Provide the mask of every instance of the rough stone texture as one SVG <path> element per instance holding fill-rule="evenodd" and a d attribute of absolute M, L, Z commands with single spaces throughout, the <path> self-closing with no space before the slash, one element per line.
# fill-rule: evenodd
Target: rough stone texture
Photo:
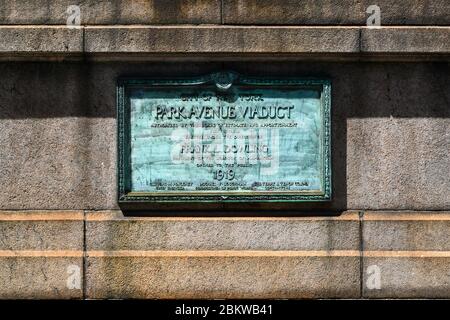
<path fill-rule="evenodd" d="M 363 264 L 363 297 L 374 298 L 450 298 L 450 212 L 365 212 L 362 221 L 362 246 L 364 251 Z M 378 268 L 380 276 L 380 289 L 374 289 L 370 284 L 374 273 L 374 268 Z"/>
<path fill-rule="evenodd" d="M 363 298 L 450 298 L 450 253 L 448 241 L 449 212 L 365 212 L 362 216 L 362 245 L 359 244 L 359 215 L 355 212 L 347 212 L 338 217 L 234 218 L 188 218 L 124 217 L 119 211 L 87 212 L 86 219 L 86 274 L 81 283 L 86 282 L 86 298 L 337 298 L 359 298 L 361 289 Z M 83 252 L 83 213 L 78 211 L 0 211 L 0 298 L 83 298 L 83 289 L 69 289 L 68 282 L 73 265 L 79 266 L 82 280 Z M 370 288 L 371 265 L 380 270 L 380 289 Z"/>
<path fill-rule="evenodd" d="M 414 28 L 398 27 L 379 28 L 381 29 L 367 28 L 361 30 L 361 52 L 372 53 L 450 53 L 450 27 L 418 27 Z"/>
<path fill-rule="evenodd" d="M 203 26 L 182 25 L 160 26 L 89 26 L 70 29 L 64 26 L 34 26 L 0 26 L 0 56 L 3 60 L 20 58 L 25 59 L 48 59 L 50 54 L 81 60 L 94 57 L 106 57 L 112 59 L 130 59 L 141 56 L 148 58 L 166 54 L 191 56 L 204 54 L 226 56 L 231 54 L 254 55 L 275 55 L 294 57 L 325 58 L 337 60 L 344 57 L 348 59 L 359 57 L 383 56 L 387 58 L 404 59 L 413 56 L 416 60 L 425 59 L 446 59 L 450 52 L 450 27 L 384 27 L 379 29 L 344 26 L 325 27 L 321 26 L 308 27 L 288 26 Z"/>
<path fill-rule="evenodd" d="M 308 64 L 298 63 L 266 63 L 262 69 L 259 64 L 245 63 L 232 63 L 225 66 L 246 73 L 259 76 L 274 76 L 281 73 L 287 76 L 302 76 L 329 77 L 332 81 L 332 129 L 334 205 L 344 205 L 347 209 L 442 210 L 450 209 L 450 181 L 445 173 L 450 166 L 450 85 L 449 81 L 450 67 L 448 63 L 395 63 L 323 64 Z"/>
<path fill-rule="evenodd" d="M 0 299 L 65 299 L 82 298 L 83 257 L 84 219 L 83 212 L 63 211 L 0 211 Z M 73 268 L 78 268 L 79 274 L 79 288 L 69 287 L 71 276 L 76 276 Z"/>
<path fill-rule="evenodd" d="M 350 53 L 359 51 L 359 28 L 342 28 L 310 27 L 253 27 L 205 26 L 201 27 L 179 26 L 150 27 L 146 26 L 124 27 L 85 27 L 85 52 L 90 53 L 221 53 L 317 53 L 323 52 L 328 53 Z"/>
<path fill-rule="evenodd" d="M 118 69 L 112 64 L 104 66 L 72 63 L 54 64 L 38 63 L 2 63 L 0 67 L 1 80 L 0 85 L 0 182 L 2 189 L 0 196 L 0 208 L 5 209 L 92 209 L 117 208 L 116 193 L 116 144 L 115 89 L 117 75 L 129 72 L 152 72 L 156 69 L 174 74 L 180 69 L 179 65 L 152 66 L 132 65 L 123 65 Z M 200 64 L 190 64 L 190 71 L 198 73 L 200 66 L 209 73 L 207 62 Z"/>
<path fill-rule="evenodd" d="M 1 207 L 9 209 L 25 208 L 60 209 L 77 209 L 113 206 L 115 193 L 114 179 L 115 164 L 112 153 L 115 141 L 114 127 L 115 123 L 113 119 L 68 118 L 62 118 L 1 120 L 2 139 L 2 148 L 0 152 L 2 159 L 1 172 L 6 175 L 0 179 L 4 185 L 2 196 Z M 24 97 L 23 103 L 33 103 Z M 64 108 L 64 103 L 60 100 L 60 106 Z M 101 159 L 94 159 L 96 154 Z M 46 105 L 38 105 L 39 109 Z M 55 88 L 54 94 L 58 94 Z"/>
<path fill-rule="evenodd" d="M 12 1 L 0 0 L 0 61 L 0 85 L 0 209 L 32 211 L 0 211 L 0 298 L 423 298 L 450 298 L 450 213 L 419 210 L 450 210 L 450 63 L 450 2 L 446 0 L 380 0 L 382 29 L 365 28 L 369 0 L 225 0 L 146 0 L 126 1 L 62 0 Z M 332 79 L 332 132 L 333 198 L 332 202 L 292 204 L 288 213 L 277 210 L 283 205 L 275 204 L 265 211 L 260 204 L 249 204 L 250 213 L 231 209 L 208 218 L 166 217 L 175 214 L 209 214 L 197 211 L 150 212 L 156 217 L 124 217 L 120 211 L 87 212 L 81 210 L 116 210 L 116 129 L 115 88 L 117 76 L 175 77 L 200 75 L 226 69 L 253 76 L 278 77 L 318 77 Z M 66 28 L 67 6 L 80 4 L 82 28 Z M 380 271 L 380 289 L 370 289 L 368 268 L 373 266 Z M 80 288 L 69 288 L 74 268 L 80 270 Z M 398 210 L 381 212 L 341 213 L 345 210 Z M 308 217 L 312 215 L 337 215 L 333 217 Z M 96 63 L 116 58 L 119 62 Z M 11 61 L 45 60 L 37 63 Z M 34 211 L 38 209 L 58 209 L 53 211 Z M 222 23 L 248 26 L 218 25 Z"/>
<path fill-rule="evenodd" d="M 68 54 L 81 53 L 83 50 L 83 29 L 77 28 L 38 26 L 2 26 L 0 29 L 0 54 L 12 53 L 15 55 L 22 53 L 61 53 Z"/>
<path fill-rule="evenodd" d="M 407 212 L 403 213 L 387 212 L 378 213 L 376 212 L 366 212 L 362 223 L 363 229 L 362 234 L 363 238 L 364 250 L 379 250 L 424 251 L 428 250 L 433 251 L 450 251 L 450 212 L 444 212 L 437 213 L 431 212 Z"/>
<path fill-rule="evenodd" d="M 87 214 L 86 229 L 86 250 L 359 250 L 359 215 L 355 213 L 346 213 L 339 217 L 317 218 L 312 217 L 296 218 L 137 218 L 125 218 L 119 210 L 115 212 L 91 212 Z"/>
<path fill-rule="evenodd" d="M 0 0 L 0 24 L 65 24 L 68 16 L 66 12 L 69 5 L 78 4 L 81 10 L 81 24 L 221 24 L 221 0 L 144 0 L 122 1 L 117 0 L 109 1 L 83 0 L 74 1 L 70 0 L 44 0 L 22 1 Z M 260 24 L 279 25 L 365 25 L 368 15 L 365 10 L 374 3 L 370 0 L 359 1 L 355 0 L 227 0 L 223 2 L 223 23 L 228 24 L 249 24 L 256 25 Z M 381 7 L 382 25 L 450 25 L 450 20 L 448 13 L 450 9 L 449 1 L 442 0 L 377 0 L 376 4 Z"/>
<path fill-rule="evenodd" d="M 312 203 L 296 206 L 310 212 L 315 209 L 338 210 L 352 209 L 397 210 L 450 210 L 450 182 L 446 174 L 450 165 L 450 96 L 450 65 L 446 63 L 354 63 L 254 62 L 133 63 L 0 63 L 0 102 L 0 183 L 3 187 L 0 197 L 0 209 L 116 209 L 116 171 L 115 81 L 118 76 L 164 76 L 199 75 L 222 69 L 230 69 L 250 75 L 261 76 L 327 77 L 332 79 L 333 123 L 332 129 L 334 197 L 332 203 Z"/>
<path fill-rule="evenodd" d="M 87 251 L 86 294 L 89 298 L 281 298 L 342 297 L 359 297 L 359 213 L 345 213 L 339 217 L 267 218 L 173 218 L 125 217 L 118 211 L 102 212 L 88 212 L 86 218 L 86 247 Z"/>
<path fill-rule="evenodd" d="M 347 187 L 348 193 L 348 207 L 364 209 L 395 209 L 444 210 L 450 208 L 450 198 L 448 194 L 450 183 L 448 176 L 442 174 L 450 165 L 450 160 L 447 152 L 450 147 L 450 119 L 428 118 L 423 119 L 399 118 L 393 116 L 389 118 L 369 119 L 350 119 L 348 126 L 348 140 L 355 145 L 348 148 L 348 172 L 352 171 L 349 178 Z M 425 95 L 419 97 L 411 92 L 411 95 L 402 97 L 402 104 L 412 98 L 425 99 Z M 400 95 L 404 95 L 405 91 L 394 85 L 393 89 Z M 388 95 L 396 100 L 394 93 Z"/>
<path fill-rule="evenodd" d="M 14 254 L 6 256 L 0 252 L 0 299 L 66 299 L 83 298 L 82 286 L 80 289 L 72 288 L 67 286 L 68 277 L 72 274 L 71 267 L 76 266 L 80 267 L 80 276 L 83 277 L 83 264 L 81 255 L 76 257 L 69 255 L 65 256 L 63 252 L 60 256 L 50 257 L 41 255 L 35 256 L 15 256 Z"/>
<path fill-rule="evenodd" d="M 43 212 L 25 211 L 16 211 L 10 212 L 0 211 L 0 250 L 83 250 L 83 234 L 84 230 L 83 221 L 83 212 L 57 212 L 47 211 Z"/>
<path fill-rule="evenodd" d="M 225 0 L 223 8 L 223 19 L 225 24 L 260 24 L 283 25 L 365 25 L 368 15 L 366 11 L 369 6 L 375 4 L 381 8 L 381 25 L 450 25 L 450 18 L 447 12 L 450 12 L 450 2 L 446 0 L 379 0 L 375 1 L 371 0 L 254 0 Z"/>
<path fill-rule="evenodd" d="M 46 24 L 65 25 L 69 15 L 66 11 L 70 5 L 79 5 L 81 22 L 82 25 L 89 24 L 181 24 L 220 23 L 221 19 L 220 12 L 220 0 L 137 0 L 127 1 L 115 0 L 109 1 L 87 0 L 44 0 L 22 1 L 0 0 L 0 24 Z"/>
<path fill-rule="evenodd" d="M 266 255 L 254 255 L 243 252 L 236 254 L 221 254 L 217 251 L 211 256 L 201 251 L 194 254 L 143 256 L 92 256 L 88 251 L 86 278 L 86 298 L 191 298 L 302 298 L 325 297 L 359 297 L 359 256 L 295 256 L 279 254 L 274 256 Z"/>
<path fill-rule="evenodd" d="M 364 257 L 363 262 L 364 268 L 363 281 L 363 297 L 368 298 L 450 298 L 450 256 L 449 252 L 440 257 L 432 256 L 427 256 L 427 252 L 420 254 L 413 253 L 408 253 L 401 257 L 393 257 L 388 254 L 375 257 Z M 381 278 L 380 289 L 371 289 L 367 285 L 369 277 L 367 272 L 367 268 L 375 264 L 379 269 Z"/>
<path fill-rule="evenodd" d="M 115 206 L 115 136 L 114 103 L 107 105 L 106 109 L 98 106 L 96 99 L 102 100 L 106 96 L 114 96 L 114 77 L 109 80 L 112 92 L 100 91 L 101 83 L 94 84 L 89 83 L 90 75 L 89 67 L 76 64 L 11 64 L 5 63 L 0 66 L 2 78 L 0 85 L 0 133 L 0 165 L 2 192 L 0 198 L 0 207 L 7 209 L 82 209 Z M 96 88 L 96 98 L 91 100 L 91 88 Z"/>

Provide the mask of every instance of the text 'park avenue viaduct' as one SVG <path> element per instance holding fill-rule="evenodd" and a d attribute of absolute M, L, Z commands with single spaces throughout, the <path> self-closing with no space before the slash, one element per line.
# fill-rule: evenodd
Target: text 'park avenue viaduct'
<path fill-rule="evenodd" d="M 134 1 L 58 0 L 0 0 L 0 299 L 190 299 L 255 298 L 272 299 L 337 298 L 450 298 L 450 0 L 138 0 Z"/>

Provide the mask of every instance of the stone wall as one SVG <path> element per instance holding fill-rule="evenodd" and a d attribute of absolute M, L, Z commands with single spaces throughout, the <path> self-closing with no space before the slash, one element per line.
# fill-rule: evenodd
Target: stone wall
<path fill-rule="evenodd" d="M 97 1 L 0 1 L 0 187 L 0 298 L 427 298 L 450 297 L 450 1 L 263 0 Z M 149 216 L 136 217 L 120 210 L 116 198 L 116 117 L 115 84 L 118 76 L 196 76 L 225 69 L 256 76 L 328 77 L 332 80 L 332 136 L 333 200 L 329 203 L 262 206 L 211 211 L 181 211 L 148 212 Z M 366 8 L 372 4 L 380 5 L 382 29 L 366 28 Z M 66 28 L 66 8 L 73 3 L 81 7 L 81 27 Z M 379 274 L 379 286 L 372 281 Z"/>

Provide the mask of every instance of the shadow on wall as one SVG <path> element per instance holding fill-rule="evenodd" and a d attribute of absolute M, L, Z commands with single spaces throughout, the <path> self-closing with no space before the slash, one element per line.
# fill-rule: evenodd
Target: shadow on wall
<path fill-rule="evenodd" d="M 394 123 L 385 131 L 383 125 L 365 125 L 364 119 L 379 119 L 386 124 L 388 119 L 439 118 L 450 118 L 450 65 L 444 62 L 422 63 L 386 63 L 364 62 L 333 63 L 329 62 L 315 63 L 282 61 L 266 63 L 254 62 L 118 63 L 48 63 L 16 62 L 0 63 L 0 139 L 2 162 L 0 184 L 8 187 L 0 197 L 0 209 L 117 209 L 116 194 L 116 106 L 115 97 L 117 76 L 175 77 L 200 75 L 221 70 L 232 70 L 251 76 L 325 77 L 332 79 L 332 137 L 333 201 L 328 203 L 311 203 L 284 205 L 271 205 L 267 215 L 273 215 L 276 208 L 289 210 L 282 215 L 297 214 L 299 210 L 305 213 L 338 212 L 348 209 L 363 209 L 366 201 L 368 207 L 378 209 L 389 208 L 389 190 L 379 190 L 384 184 L 369 174 L 376 174 L 375 167 L 364 168 L 368 156 L 373 149 L 390 150 L 385 146 L 380 146 L 367 133 L 371 130 L 379 130 L 378 135 L 393 131 L 401 149 L 403 134 L 412 134 L 393 130 Z M 235 214 L 241 215 L 240 209 L 256 209 L 261 216 L 268 207 L 258 204 L 245 204 L 239 207 L 227 206 Z M 407 144 L 416 138 L 407 136 Z M 224 209 L 224 205 L 217 205 L 216 210 Z"/>

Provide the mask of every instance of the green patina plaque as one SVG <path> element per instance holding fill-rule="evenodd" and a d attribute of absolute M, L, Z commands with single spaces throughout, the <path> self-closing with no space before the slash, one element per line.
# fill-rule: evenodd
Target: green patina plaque
<path fill-rule="evenodd" d="M 211 202 L 322 201 L 331 199 L 330 134 L 330 82 L 325 80 L 274 79 L 245 77 L 232 72 L 221 72 L 197 78 L 163 79 L 120 79 L 118 86 L 118 127 L 119 161 L 118 172 L 119 202 Z"/>

